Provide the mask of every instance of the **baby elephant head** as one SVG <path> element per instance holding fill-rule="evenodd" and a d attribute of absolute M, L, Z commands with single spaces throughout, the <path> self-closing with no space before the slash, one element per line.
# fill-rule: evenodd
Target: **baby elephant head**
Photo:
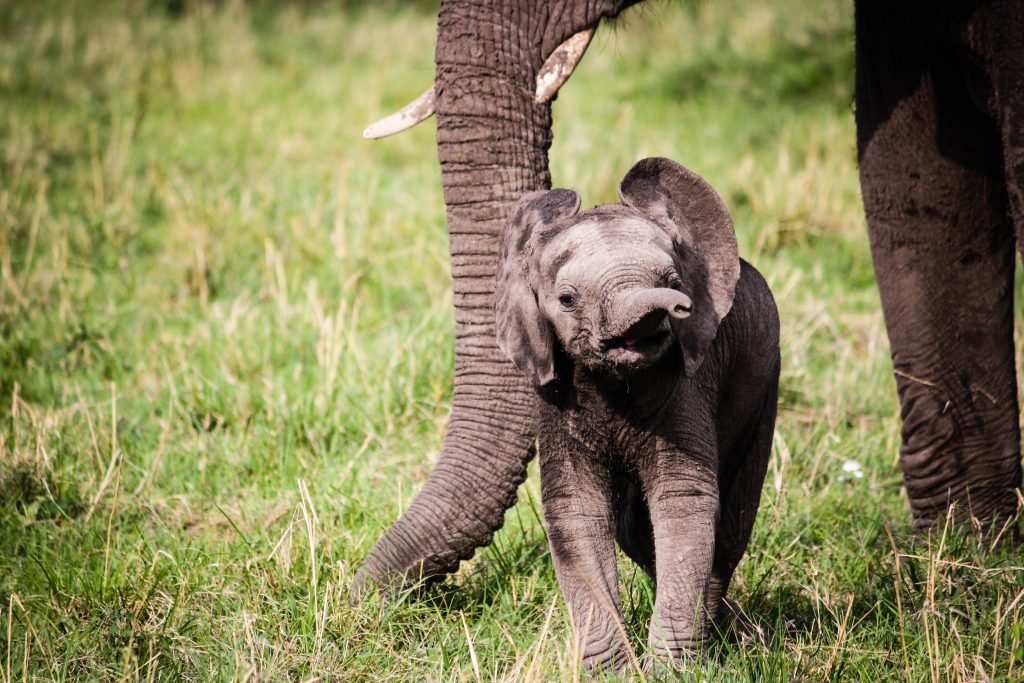
<path fill-rule="evenodd" d="M 654 364 L 676 343 L 681 349 L 685 374 L 693 376 L 715 336 L 720 323 L 731 308 L 740 269 L 735 233 L 727 211 L 717 193 L 699 176 L 666 158 L 648 158 L 636 163 L 619 185 L 620 204 L 599 206 L 578 215 L 580 198 L 573 190 L 561 189 L 525 194 L 502 234 L 497 284 L 496 323 L 498 345 L 536 386 L 544 389 L 555 380 L 556 343 L 571 357 L 585 366 L 623 376 Z"/>

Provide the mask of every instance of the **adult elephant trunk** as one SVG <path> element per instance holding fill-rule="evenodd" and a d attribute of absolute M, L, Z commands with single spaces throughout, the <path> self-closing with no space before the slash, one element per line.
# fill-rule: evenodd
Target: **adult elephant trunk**
<path fill-rule="evenodd" d="M 359 596 L 371 582 L 392 586 L 448 573 L 481 546 L 488 544 L 512 504 L 533 454 L 535 394 L 495 344 L 494 297 L 498 237 L 515 203 L 524 192 L 550 188 L 547 152 L 551 142 L 551 104 L 535 102 L 536 76 L 547 55 L 569 37 L 619 9 L 615 8 L 538 2 L 472 2 L 466 0 L 443 3 L 439 14 L 435 80 L 438 154 L 441 165 L 449 233 L 456 327 L 455 387 L 450 418 L 439 460 L 420 493 L 400 519 L 379 540 L 356 577 L 353 590 Z"/>

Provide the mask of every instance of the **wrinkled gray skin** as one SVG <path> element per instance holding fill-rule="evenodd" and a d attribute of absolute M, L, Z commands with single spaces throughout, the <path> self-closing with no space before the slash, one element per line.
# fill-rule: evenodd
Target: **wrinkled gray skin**
<path fill-rule="evenodd" d="M 1024 244 L 1024 6 L 1019 0 L 923 4 L 899 0 L 889 3 L 855 2 L 857 78 L 855 97 L 860 178 L 871 246 L 892 352 L 903 423 L 900 465 L 914 521 L 924 529 L 945 518 L 948 508 L 997 528 L 1016 513 L 1021 483 L 1020 439 L 1013 327 L 1015 244 Z M 447 208 L 455 314 L 455 386 L 449 423 L 437 465 L 409 508 L 375 545 L 352 586 L 357 597 L 371 581 L 392 585 L 445 574 L 491 540 L 524 477 L 534 441 L 534 391 L 495 345 L 493 297 L 500 232 L 523 193 L 550 188 L 551 104 L 534 102 L 536 76 L 547 57 L 567 38 L 619 13 L 636 0 L 442 0 L 438 21 L 435 77 L 438 151 Z"/>
<path fill-rule="evenodd" d="M 732 224 L 718 196 L 702 179 L 670 160 L 654 158 L 638 162 L 619 186 L 623 205 L 603 205 L 578 215 L 579 197 L 569 189 L 530 193 L 521 200 L 502 238 L 496 296 L 498 344 L 545 399 L 540 408 L 540 451 L 543 506 L 556 573 L 573 622 L 584 663 L 590 667 L 623 667 L 627 662 L 613 540 L 657 582 L 655 608 L 649 631 L 649 650 L 663 661 L 679 663 L 702 649 L 709 631 L 706 622 L 732 613 L 724 602 L 729 580 L 746 547 L 755 518 L 774 431 L 779 370 L 779 322 L 774 300 L 758 271 L 738 258 Z"/>

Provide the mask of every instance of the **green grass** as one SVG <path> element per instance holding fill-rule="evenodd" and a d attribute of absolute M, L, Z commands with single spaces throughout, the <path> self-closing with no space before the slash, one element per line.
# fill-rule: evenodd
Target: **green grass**
<path fill-rule="evenodd" d="M 361 128 L 419 93 L 432 79 L 434 8 L 177 2 L 110 2 L 0 2 L 0 640 L 0 680 L 576 680 L 571 635 L 546 548 L 535 469 L 494 543 L 423 600 L 350 606 L 348 587 L 359 562 L 424 481 L 439 450 L 452 384 L 452 317 L 444 213 L 431 124 L 376 144 L 361 140 Z M 552 162 L 554 183 L 580 189 L 586 205 L 613 200 L 616 182 L 636 159 L 653 153 L 673 157 L 708 177 L 734 211 L 742 253 L 764 273 L 777 295 L 783 323 L 783 376 L 777 437 L 757 528 L 736 582 L 736 598 L 777 633 L 770 647 L 717 645 L 706 674 L 718 680 L 1010 680 L 1024 676 L 1024 567 L 1018 550 L 992 549 L 960 526 L 941 537 L 914 538 L 897 468 L 898 408 L 858 194 L 852 116 L 852 9 L 839 1 L 716 2 L 636 11 L 603 32 L 558 100 Z M 651 608 L 652 586 L 623 559 L 624 600 L 638 644 Z M 864 478 L 844 479 L 845 460 L 861 462 Z"/>

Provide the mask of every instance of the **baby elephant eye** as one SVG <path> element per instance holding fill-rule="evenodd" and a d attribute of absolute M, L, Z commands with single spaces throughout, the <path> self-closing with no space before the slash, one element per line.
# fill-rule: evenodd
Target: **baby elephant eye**
<path fill-rule="evenodd" d="M 576 306 L 577 302 L 576 296 L 570 293 L 563 293 L 558 296 L 558 300 L 561 305 L 566 308 L 572 308 Z"/>

